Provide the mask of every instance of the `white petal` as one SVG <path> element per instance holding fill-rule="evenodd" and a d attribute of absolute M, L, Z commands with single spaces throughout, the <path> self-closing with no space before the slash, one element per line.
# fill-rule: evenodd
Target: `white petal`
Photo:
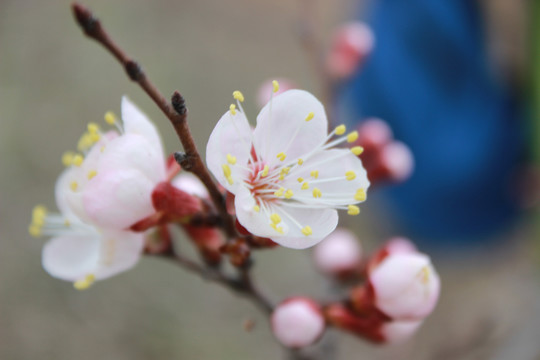
<path fill-rule="evenodd" d="M 271 215 L 262 208 L 257 213 L 254 209 L 256 202 L 248 189 L 244 187 L 239 187 L 235 197 L 235 209 L 237 218 L 241 225 L 245 227 L 248 231 L 254 235 L 264 237 L 271 237 L 275 235 L 279 233 L 270 226 L 271 222 L 269 216 Z M 288 229 L 284 228 L 284 232 Z"/>
<path fill-rule="evenodd" d="M 327 136 L 328 124 L 323 105 L 310 93 L 302 90 L 289 90 L 277 96 L 262 109 L 257 118 L 257 126 L 254 132 L 254 146 L 267 164 L 271 165 L 281 162 L 276 158 L 279 153 L 284 152 L 287 156 L 285 161 L 294 161 L 323 143 Z M 309 121 L 304 121 L 311 112 L 315 117 Z"/>
<path fill-rule="evenodd" d="M 126 134 L 109 143 L 106 147 L 97 165 L 97 173 L 104 171 L 123 169 L 134 169 L 139 171 L 149 179 L 156 183 L 166 179 L 165 161 L 162 153 L 151 146 L 147 138 L 136 134 Z"/>
<path fill-rule="evenodd" d="M 53 238 L 46 243 L 43 249 L 42 256 L 42 263 L 44 268 L 51 276 L 69 281 L 75 281 L 84 277 L 94 272 L 100 255 L 100 239 L 98 234 L 78 235 L 66 235 Z"/>
<path fill-rule="evenodd" d="M 131 102 L 127 96 L 122 97 L 121 110 L 125 134 L 136 134 L 145 137 L 156 151 L 163 157 L 164 152 L 159 134 L 155 126 L 148 118 L 135 104 Z"/>
<path fill-rule="evenodd" d="M 293 190 L 294 194 L 293 199 L 297 199 L 302 202 L 311 204 L 344 205 L 359 203 L 354 198 L 357 190 L 361 188 L 367 191 L 370 184 L 367 177 L 367 173 L 359 159 L 347 149 L 332 149 L 319 152 L 307 160 L 301 165 L 294 167 L 286 177 L 282 185 L 284 188 Z M 314 198 L 312 194 L 314 188 L 320 189 L 322 193 L 321 198 Z M 298 178 L 302 178 L 309 184 L 309 188 L 304 190 L 300 187 L 304 184 L 297 181 Z M 354 172 L 355 176 L 354 180 L 347 180 L 344 175 L 350 171 Z M 318 175 L 315 179 L 311 174 L 312 171 L 318 171 Z M 330 179 L 333 178 L 341 178 L 340 180 L 336 180 L 324 182 L 325 179 Z"/>
<path fill-rule="evenodd" d="M 130 269 L 136 265 L 142 254 L 144 243 L 144 233 L 137 233 L 129 231 L 104 231 L 102 236 L 101 243 L 100 260 L 95 271 L 96 279 L 104 279 Z"/>
<path fill-rule="evenodd" d="M 179 189 L 184 191 L 189 194 L 196 196 L 200 198 L 209 198 L 208 190 L 206 188 L 197 176 L 196 176 L 191 173 L 183 172 L 172 180 L 172 184 Z"/>
<path fill-rule="evenodd" d="M 85 212 L 95 225 L 102 227 L 116 229 L 123 229 L 127 228 L 136 222 L 154 213 L 154 209 L 151 200 L 151 194 L 156 184 L 139 171 L 130 169 L 118 169 L 120 170 L 105 171 L 98 173 L 86 186 L 83 193 L 83 203 Z"/>
<path fill-rule="evenodd" d="M 227 112 L 223 115 L 216 125 L 210 136 L 206 150 L 206 159 L 207 165 L 221 185 L 234 194 L 236 190 L 243 180 L 247 175 L 245 170 L 240 169 L 240 166 L 245 166 L 248 162 L 252 146 L 251 141 L 251 136 L 252 130 L 243 112 L 237 111 L 235 116 Z M 224 174 L 223 165 L 227 165 L 231 171 L 231 184 Z M 228 154 L 236 159 L 236 164 L 231 164 L 227 158 Z"/>
<path fill-rule="evenodd" d="M 338 215 L 336 210 L 327 208 L 325 209 L 312 209 L 292 208 L 284 206 L 275 206 L 274 209 L 276 213 L 280 215 L 283 225 L 279 223 L 290 230 L 282 236 L 278 234 L 270 237 L 273 241 L 285 247 L 296 249 L 303 249 L 308 248 L 317 244 L 334 231 L 338 223 Z M 304 235 L 301 230 L 306 226 L 310 227 L 312 231 L 311 235 Z M 285 212 L 295 220 L 293 222 L 285 213 Z"/>
<path fill-rule="evenodd" d="M 56 203 L 59 210 L 62 215 L 70 220 L 77 220 L 81 217 L 77 214 L 81 211 L 74 210 L 72 204 L 69 199 L 70 194 L 74 191 L 70 188 L 70 184 L 72 180 L 75 176 L 75 168 L 71 167 L 64 170 L 58 178 L 55 185 L 55 193 Z M 79 206 L 78 209 L 82 211 L 82 206 Z"/>

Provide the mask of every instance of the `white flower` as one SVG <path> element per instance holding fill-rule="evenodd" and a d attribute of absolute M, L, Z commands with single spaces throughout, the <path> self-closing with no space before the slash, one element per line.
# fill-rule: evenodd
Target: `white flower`
<path fill-rule="evenodd" d="M 207 147 L 207 165 L 222 186 L 235 195 L 235 208 L 238 221 L 254 235 L 269 238 L 286 247 L 301 249 L 315 245 L 334 230 L 338 222 L 337 209 L 347 210 L 350 215 L 357 215 L 360 209 L 355 204 L 365 200 L 369 182 L 361 162 L 357 156 L 362 150 L 359 146 L 348 149 L 337 149 L 333 147 L 344 142 L 354 143 L 359 134 L 355 131 L 345 135 L 345 126 L 340 125 L 328 135 L 327 130 L 328 124 L 323 105 L 310 93 L 300 90 L 290 90 L 272 98 L 258 115 L 256 127 L 253 132 L 241 107 L 243 96 L 239 91 L 234 93 L 238 106 L 231 105 L 230 110 L 222 116 L 211 135 Z M 336 135 L 344 135 L 335 140 L 329 141 Z M 275 91 L 279 87 L 275 81 Z"/>
<path fill-rule="evenodd" d="M 418 329 L 422 324 L 424 320 L 415 320 L 413 321 L 391 321 L 383 324 L 380 332 L 384 338 L 384 342 L 388 344 L 400 344 L 405 342 L 414 336 Z"/>
<path fill-rule="evenodd" d="M 160 182 L 166 180 L 165 162 L 160 138 L 153 124 L 125 96 L 122 101 L 122 112 L 123 126 L 116 121 L 114 115 L 107 113 L 106 122 L 117 127 L 120 133 L 114 131 L 102 132 L 97 124 L 89 124 L 87 133 L 82 136 L 78 145 L 79 154 L 68 152 L 61 158 L 67 168 L 59 177 L 55 188 L 56 202 L 61 214 L 50 214 L 42 207 L 35 208 L 29 231 L 34 236 L 44 235 L 53 237 L 44 247 L 42 257 L 43 266 L 52 276 L 75 283 L 75 288 L 84 289 L 91 285 L 93 281 L 106 278 L 131 268 L 136 264 L 143 250 L 144 234 L 126 230 L 134 223 L 154 213 L 151 196 L 154 187 Z"/>
<path fill-rule="evenodd" d="M 311 299 L 300 297 L 296 297 L 284 301 L 278 305 L 271 315 L 271 324 L 273 333 L 280 343 L 287 347 L 298 348 L 307 346 L 315 342 L 323 333 L 325 326 L 325 321 L 322 313 L 318 305 Z"/>

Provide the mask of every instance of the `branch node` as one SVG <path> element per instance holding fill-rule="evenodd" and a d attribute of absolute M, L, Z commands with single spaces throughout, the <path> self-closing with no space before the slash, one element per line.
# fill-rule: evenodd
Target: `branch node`
<path fill-rule="evenodd" d="M 189 171 L 193 166 L 192 162 L 189 155 L 185 153 L 181 152 L 174 152 L 174 157 L 176 161 L 184 170 Z"/>
<path fill-rule="evenodd" d="M 137 82 L 143 78 L 144 74 L 139 64 L 136 62 L 132 60 L 127 60 L 125 63 L 125 69 L 128 75 L 131 80 Z"/>
<path fill-rule="evenodd" d="M 176 112 L 180 115 L 185 115 L 187 111 L 187 108 L 185 104 L 185 100 L 183 96 L 177 91 L 176 90 L 172 96 L 171 101 L 172 105 Z"/>

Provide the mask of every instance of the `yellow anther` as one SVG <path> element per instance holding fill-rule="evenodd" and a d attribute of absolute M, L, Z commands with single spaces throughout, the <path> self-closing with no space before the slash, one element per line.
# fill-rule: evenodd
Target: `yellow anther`
<path fill-rule="evenodd" d="M 347 171 L 345 174 L 347 180 L 350 181 L 354 180 L 356 177 L 356 175 L 354 171 Z"/>
<path fill-rule="evenodd" d="M 285 167 L 281 169 L 280 173 L 283 174 L 288 174 L 290 170 L 290 167 Z"/>
<path fill-rule="evenodd" d="M 351 215 L 358 215 L 360 212 L 360 208 L 358 206 L 352 205 L 348 205 L 348 214 Z"/>
<path fill-rule="evenodd" d="M 310 112 L 305 119 L 306 122 L 308 122 L 313 119 L 315 115 L 314 112 Z"/>
<path fill-rule="evenodd" d="M 278 81 L 274 80 L 272 82 L 273 88 L 273 92 L 275 93 L 279 91 L 279 85 Z"/>
<path fill-rule="evenodd" d="M 361 188 L 359 189 L 358 189 L 354 197 L 355 200 L 358 201 L 365 201 L 366 199 L 366 193 L 365 189 Z"/>
<path fill-rule="evenodd" d="M 310 226 L 306 226 L 300 231 L 306 236 L 308 236 L 312 234 L 313 233 L 311 228 Z"/>
<path fill-rule="evenodd" d="M 229 108 L 230 112 L 232 115 L 236 115 L 236 105 L 232 104 L 231 104 Z"/>
<path fill-rule="evenodd" d="M 232 165 L 236 164 L 237 160 L 237 158 L 236 157 L 231 155 L 232 154 L 227 154 L 227 159 L 228 163 Z"/>
<path fill-rule="evenodd" d="M 313 197 L 318 198 L 322 197 L 322 193 L 320 189 L 318 188 L 314 188 L 313 191 Z"/>
<path fill-rule="evenodd" d="M 108 111 L 107 113 L 106 111 L 104 118 L 106 123 L 110 125 L 114 125 L 116 122 L 116 117 L 114 113 L 110 111 Z"/>
<path fill-rule="evenodd" d="M 281 174 L 280 173 L 279 180 L 283 181 L 285 179 L 285 175 Z"/>
<path fill-rule="evenodd" d="M 231 175 L 231 170 L 229 166 L 230 165 L 224 164 L 222 166 L 223 173 L 226 178 L 230 177 Z"/>
<path fill-rule="evenodd" d="M 283 228 L 284 227 L 279 226 L 279 227 L 275 224 L 273 223 L 269 225 L 271 226 L 271 227 L 279 233 L 282 234 L 284 233 Z"/>
<path fill-rule="evenodd" d="M 351 143 L 356 141 L 358 138 L 358 133 L 357 131 L 353 131 L 347 135 L 347 142 Z"/>
<path fill-rule="evenodd" d="M 92 144 L 92 145 L 99 141 L 101 137 L 102 136 L 98 133 L 97 132 L 93 133 L 89 133 L 88 135 L 88 138 Z"/>
<path fill-rule="evenodd" d="M 274 192 L 274 195 L 278 197 L 284 196 L 283 195 L 285 190 L 282 186 L 280 189 Z"/>
<path fill-rule="evenodd" d="M 266 177 L 268 175 L 269 169 L 269 165 L 265 165 L 261 174 L 261 177 Z"/>
<path fill-rule="evenodd" d="M 424 284 L 427 284 L 430 278 L 430 270 L 428 266 L 424 266 L 420 271 L 421 282 Z"/>
<path fill-rule="evenodd" d="M 73 284 L 75 289 L 80 290 L 85 290 L 89 288 L 95 281 L 95 275 L 91 274 L 87 275 L 86 276 L 84 279 L 78 280 Z"/>
<path fill-rule="evenodd" d="M 84 160 L 83 156 L 79 154 L 77 154 L 73 157 L 72 162 L 72 164 L 76 166 L 81 166 Z"/>
<path fill-rule="evenodd" d="M 87 125 L 88 132 L 91 134 L 94 133 L 98 133 L 99 131 L 99 125 L 95 123 L 91 122 Z"/>
<path fill-rule="evenodd" d="M 229 185 L 232 185 L 234 182 L 231 176 L 227 176 L 229 177 L 226 177 L 227 182 L 228 180 Z"/>
<path fill-rule="evenodd" d="M 359 146 L 355 146 L 350 149 L 353 154 L 357 156 L 361 155 L 363 153 L 364 149 L 363 147 Z"/>
<path fill-rule="evenodd" d="M 297 163 L 299 164 L 297 165 L 302 165 L 304 161 L 302 161 L 304 160 L 300 158 L 301 159 L 298 159 Z"/>
<path fill-rule="evenodd" d="M 71 225 L 70 221 L 67 219 L 65 219 L 64 224 L 65 227 L 70 227 Z"/>
<path fill-rule="evenodd" d="M 346 131 L 346 126 L 344 125 L 340 125 L 335 128 L 335 134 L 339 135 L 343 135 Z"/>
<path fill-rule="evenodd" d="M 284 196 L 286 199 L 290 199 L 292 198 L 294 194 L 292 190 L 290 189 L 289 189 L 285 192 Z"/>
<path fill-rule="evenodd" d="M 28 230 L 30 235 L 34 237 L 38 237 L 41 236 L 41 226 L 34 224 L 30 224 Z"/>
<path fill-rule="evenodd" d="M 305 180 L 301 177 L 300 177 L 296 179 L 298 180 L 297 181 L 300 183 L 301 183 Z"/>
<path fill-rule="evenodd" d="M 72 191 L 76 191 L 78 187 L 78 183 L 75 181 L 74 181 L 70 183 L 70 188 Z"/>
<path fill-rule="evenodd" d="M 311 171 L 310 175 L 314 178 L 316 179 L 316 177 L 317 179 L 319 175 L 319 171 L 315 170 L 313 171 Z"/>
<path fill-rule="evenodd" d="M 100 147 L 100 152 L 103 153 L 105 151 L 106 147 L 107 146 L 103 145 Z"/>
<path fill-rule="evenodd" d="M 47 209 L 42 205 L 38 205 L 33 208 L 32 215 L 32 223 L 38 225 L 43 225 L 47 214 Z"/>
<path fill-rule="evenodd" d="M 281 218 L 277 213 L 273 213 L 272 215 L 271 213 L 270 220 L 275 224 L 279 224 L 281 222 Z"/>
<path fill-rule="evenodd" d="M 301 187 L 302 190 L 306 190 L 309 189 L 309 185 L 308 182 L 304 182 Z"/>
<path fill-rule="evenodd" d="M 242 93 L 243 92 L 241 92 L 237 90 L 238 91 L 234 91 L 233 94 L 234 99 L 239 101 L 240 102 L 244 102 L 244 97 Z"/>
<path fill-rule="evenodd" d="M 70 151 L 66 151 L 62 156 L 62 164 L 67 167 L 72 165 L 74 156 L 76 154 Z"/>
<path fill-rule="evenodd" d="M 96 176 L 97 175 L 97 171 L 96 170 L 92 170 L 87 173 L 87 177 L 89 180 Z"/>
<path fill-rule="evenodd" d="M 254 211 L 256 212 L 260 212 L 260 207 L 257 205 L 256 204 L 253 208 Z"/>
<path fill-rule="evenodd" d="M 286 154 L 284 152 L 280 152 L 276 157 L 281 161 L 284 161 L 286 157 Z"/>
<path fill-rule="evenodd" d="M 85 132 L 80 138 L 77 145 L 77 149 L 82 152 L 87 150 L 93 145 L 93 141 L 90 134 L 87 132 Z"/>

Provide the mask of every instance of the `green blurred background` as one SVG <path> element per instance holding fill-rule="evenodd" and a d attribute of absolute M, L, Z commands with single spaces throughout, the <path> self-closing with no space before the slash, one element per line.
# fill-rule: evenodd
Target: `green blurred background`
<path fill-rule="evenodd" d="M 118 112 L 121 96 L 127 94 L 157 123 L 169 153 L 180 149 L 173 130 L 155 105 L 127 78 L 119 65 L 101 47 L 85 38 L 72 19 L 69 1 L 0 0 L 0 359 L 82 360 L 89 359 L 281 359 L 283 352 L 270 333 L 266 320 L 251 303 L 160 260 L 144 258 L 135 269 L 95 285 L 88 291 L 76 292 L 71 284 L 51 278 L 41 269 L 40 256 L 45 239 L 33 239 L 26 233 L 32 207 L 39 202 L 54 210 L 54 182 L 62 170 L 61 153 L 75 148 L 77 140 L 89 121 L 101 121 L 106 110 Z M 232 90 L 241 89 L 246 96 L 246 110 L 253 121 L 257 113 L 254 94 L 262 81 L 275 77 L 289 77 L 301 87 L 316 93 L 319 85 L 298 42 L 299 6 L 295 1 L 213 0 L 184 1 L 98 0 L 85 3 L 98 15 L 114 38 L 135 58 L 165 95 L 177 89 L 185 96 L 190 112 L 189 121 L 201 152 L 214 124 L 231 102 Z M 338 335 L 339 359 L 537 359 L 540 353 L 537 336 L 540 325 L 540 306 L 537 276 L 530 249 L 528 228 L 516 232 L 517 245 L 499 250 L 489 257 L 456 256 L 434 260 L 444 282 L 441 303 L 414 340 L 400 347 L 378 348 L 348 335 Z M 255 276 L 277 301 L 292 294 L 323 295 L 329 285 L 312 268 L 309 252 L 281 249 L 256 253 Z M 326 42 L 334 26 L 347 17 L 353 7 L 346 1 L 312 1 L 321 16 L 316 29 Z M 369 232 L 370 211 L 368 202 L 356 227 L 366 249 L 373 250 L 380 236 Z M 248 319 L 257 323 L 251 332 L 244 331 L 243 324 Z M 190 245 L 180 240 L 179 246 L 189 252 Z"/>

